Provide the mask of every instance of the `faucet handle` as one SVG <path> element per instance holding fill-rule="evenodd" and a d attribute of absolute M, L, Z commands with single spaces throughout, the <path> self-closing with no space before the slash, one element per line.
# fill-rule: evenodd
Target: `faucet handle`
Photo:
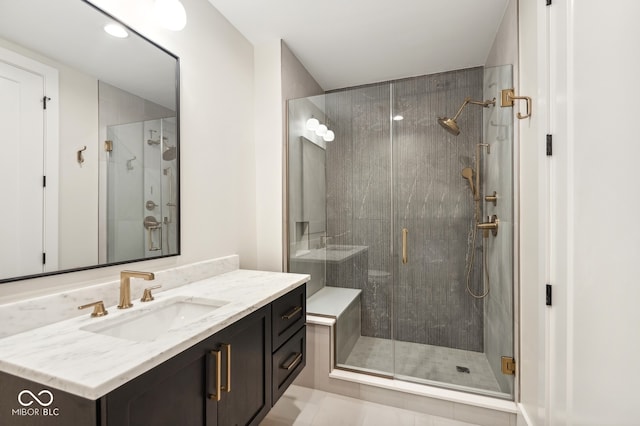
<path fill-rule="evenodd" d="M 141 302 L 148 302 L 154 300 L 154 298 L 150 290 L 154 290 L 162 287 L 161 285 L 157 285 L 155 286 L 149 287 L 144 289 L 142 299 L 141 297 Z"/>
<path fill-rule="evenodd" d="M 98 301 L 83 305 L 79 306 L 78 309 L 81 310 L 90 307 L 94 307 L 94 309 L 92 313 L 91 312 L 91 317 L 99 317 L 104 316 L 108 314 L 108 312 L 105 308 L 104 304 L 102 300 L 101 300 L 99 301 Z"/>

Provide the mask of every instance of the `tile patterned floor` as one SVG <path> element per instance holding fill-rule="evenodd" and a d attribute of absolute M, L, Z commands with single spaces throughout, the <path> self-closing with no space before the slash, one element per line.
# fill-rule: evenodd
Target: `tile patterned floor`
<path fill-rule="evenodd" d="M 449 348 L 429 345 L 397 341 L 396 346 L 396 374 L 409 377 L 458 385 L 495 392 L 500 392 L 499 386 L 491 369 L 484 353 Z M 344 366 L 388 373 L 393 372 L 393 341 L 385 339 L 361 336 L 346 361 Z M 469 368 L 469 373 L 457 371 L 457 366 Z"/>
<path fill-rule="evenodd" d="M 261 426 L 287 426 L 291 425 L 308 426 L 449 426 L 477 426 L 472 424 L 383 405 L 303 387 L 291 385 L 261 424 Z"/>

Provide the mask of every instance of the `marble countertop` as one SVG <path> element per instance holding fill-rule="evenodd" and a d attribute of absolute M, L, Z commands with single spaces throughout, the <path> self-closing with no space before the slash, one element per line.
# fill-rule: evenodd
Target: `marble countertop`
<path fill-rule="evenodd" d="M 242 270 L 236 270 L 156 294 L 154 301 L 145 303 L 135 300 L 132 309 L 120 310 L 113 306 L 107 307 L 109 315 L 98 318 L 90 317 L 91 308 L 84 315 L 55 323 L 0 339 L 0 371 L 50 386 L 86 398 L 95 400 L 206 338 L 308 281 L 309 275 Z M 175 330 L 170 330 L 154 340 L 139 342 L 81 330 L 86 326 L 95 327 L 101 322 L 113 320 L 118 317 L 151 310 L 175 298 L 188 300 L 209 299 L 228 301 L 225 305 Z"/>

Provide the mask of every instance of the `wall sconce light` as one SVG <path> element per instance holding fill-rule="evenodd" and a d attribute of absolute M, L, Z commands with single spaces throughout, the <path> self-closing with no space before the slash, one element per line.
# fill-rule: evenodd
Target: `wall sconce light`
<path fill-rule="evenodd" d="M 324 136 L 327 132 L 328 131 L 328 127 L 326 125 L 322 124 L 321 123 L 315 131 L 316 135 L 320 136 Z"/>
<path fill-rule="evenodd" d="M 153 11 L 155 17 L 163 27 L 172 31 L 181 31 L 186 25 L 187 18 L 185 8 L 179 0 L 155 0 Z"/>
<path fill-rule="evenodd" d="M 305 126 L 306 130 L 314 132 L 317 136 L 322 137 L 325 142 L 332 142 L 335 138 L 335 133 L 329 129 L 325 124 L 321 124 L 318 119 L 312 117 L 306 121 Z"/>
<path fill-rule="evenodd" d="M 312 131 L 316 131 L 316 130 L 320 124 L 318 119 L 313 118 L 311 118 L 307 120 L 306 125 L 306 129 Z"/>

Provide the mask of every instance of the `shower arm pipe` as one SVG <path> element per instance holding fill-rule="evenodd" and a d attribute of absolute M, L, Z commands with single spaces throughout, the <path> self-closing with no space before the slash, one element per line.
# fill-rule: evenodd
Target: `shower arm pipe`
<path fill-rule="evenodd" d="M 485 108 L 486 108 L 490 105 L 495 105 L 496 102 L 495 97 L 493 100 L 481 101 L 476 101 L 469 97 L 465 98 L 463 103 L 457 112 L 452 119 L 455 122 L 467 104 L 471 104 L 483 106 Z"/>

